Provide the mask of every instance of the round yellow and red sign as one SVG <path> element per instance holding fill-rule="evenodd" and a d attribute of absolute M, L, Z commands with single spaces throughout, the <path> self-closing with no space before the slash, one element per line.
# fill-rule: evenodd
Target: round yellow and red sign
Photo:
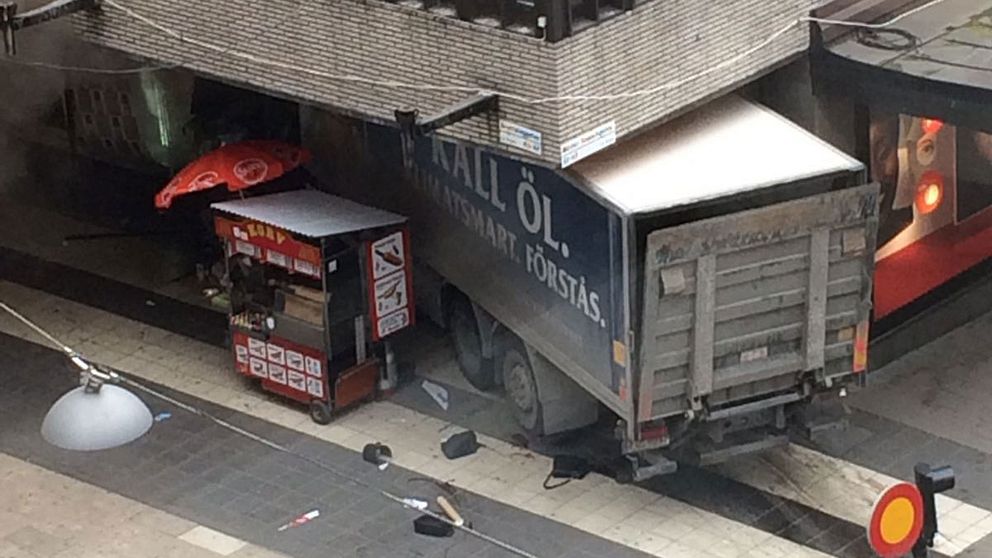
<path fill-rule="evenodd" d="M 909 553 L 920 536 L 923 526 L 923 501 L 919 490 L 914 484 L 900 483 L 890 487 L 881 494 L 876 501 L 868 528 L 868 540 L 874 550 L 883 558 L 897 558 Z"/>

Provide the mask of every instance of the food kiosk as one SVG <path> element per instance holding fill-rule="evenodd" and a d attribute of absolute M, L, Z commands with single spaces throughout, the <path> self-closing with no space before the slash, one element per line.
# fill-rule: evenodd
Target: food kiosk
<path fill-rule="evenodd" d="M 313 421 L 323 424 L 330 422 L 334 411 L 374 397 L 384 371 L 385 339 L 415 322 L 408 231 L 404 217 L 314 190 L 300 190 L 212 204 L 216 232 L 224 244 L 229 277 L 228 288 L 231 301 L 229 323 L 236 370 L 243 375 L 258 379 L 262 388 L 308 405 Z"/>

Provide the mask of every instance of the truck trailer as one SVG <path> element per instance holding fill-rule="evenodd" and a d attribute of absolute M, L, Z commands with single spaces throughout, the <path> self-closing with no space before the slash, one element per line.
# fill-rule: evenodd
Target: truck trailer
<path fill-rule="evenodd" d="M 681 118 L 558 169 L 478 145 L 432 136 L 409 138 L 396 126 L 334 116 L 314 107 L 299 106 L 300 133 L 315 155 L 315 169 L 335 194 L 411 216 L 416 292 L 422 313 L 448 329 L 464 376 L 480 390 L 503 387 L 524 429 L 533 434 L 552 434 L 586 426 L 608 411 L 635 472 L 642 476 L 673 470 L 673 459 L 707 463 L 785 442 L 788 434 L 826 426 L 814 402 L 842 394 L 848 385 L 864 382 L 877 219 L 877 193 L 862 165 L 768 109 L 731 95 Z M 169 165 L 187 158 L 203 137 L 214 141 L 280 130 L 295 137 L 297 105 L 169 71 L 158 79 L 96 80 L 68 84 L 64 105 L 68 134 L 78 152 L 127 166 L 131 155 Z M 102 97 L 117 99 L 139 118 L 123 134 L 99 135 L 118 117 L 93 111 Z M 185 114 L 207 122 L 201 134 L 173 134 Z M 539 138 L 531 135 L 524 148 L 541 150 Z M 251 107 L 229 115 L 217 110 L 225 106 Z M 157 133 L 129 137 L 130 128 Z"/>
<path fill-rule="evenodd" d="M 466 142 L 430 135 L 413 137 L 392 126 L 344 119 L 312 108 L 301 109 L 303 144 L 329 166 L 314 168 L 336 194 L 409 216 L 416 289 L 420 311 L 448 329 L 462 373 L 477 389 L 501 387 L 528 434 L 547 435 L 588 426 L 609 411 L 635 480 L 672 471 L 679 461 L 707 464 L 788 442 L 789 436 L 831 424 L 822 406 L 865 380 L 879 188 L 867 183 L 864 166 L 771 110 L 732 94 L 658 128 L 557 169 Z"/>

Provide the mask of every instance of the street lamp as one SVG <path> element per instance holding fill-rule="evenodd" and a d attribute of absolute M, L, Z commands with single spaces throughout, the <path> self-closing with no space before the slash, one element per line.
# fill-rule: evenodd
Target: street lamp
<path fill-rule="evenodd" d="M 0 302 L 1 308 L 63 351 L 73 364 L 80 369 L 80 385 L 66 393 L 55 402 L 46 415 L 42 423 L 41 434 L 47 442 L 64 449 L 82 451 L 92 451 L 113 448 L 133 441 L 148 431 L 154 422 L 150 411 L 143 401 L 131 392 L 116 385 L 121 380 L 120 375 L 85 361 L 79 354 L 6 304 Z"/>
<path fill-rule="evenodd" d="M 81 451 L 92 451 L 112 448 L 131 442 L 146 433 L 152 427 L 153 419 L 150 411 L 143 401 L 131 392 L 118 386 L 106 383 L 119 381 L 119 376 L 113 372 L 101 370 L 73 355 L 72 360 L 81 370 L 81 385 L 67 392 L 54 403 L 43 420 L 41 434 L 46 441 L 60 448 Z"/>

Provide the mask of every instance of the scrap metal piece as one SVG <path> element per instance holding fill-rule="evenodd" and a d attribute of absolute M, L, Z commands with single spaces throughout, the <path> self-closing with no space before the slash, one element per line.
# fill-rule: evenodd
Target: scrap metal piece
<path fill-rule="evenodd" d="M 444 387 L 424 379 L 421 385 L 423 390 L 446 412 L 449 408 L 449 392 Z"/>

